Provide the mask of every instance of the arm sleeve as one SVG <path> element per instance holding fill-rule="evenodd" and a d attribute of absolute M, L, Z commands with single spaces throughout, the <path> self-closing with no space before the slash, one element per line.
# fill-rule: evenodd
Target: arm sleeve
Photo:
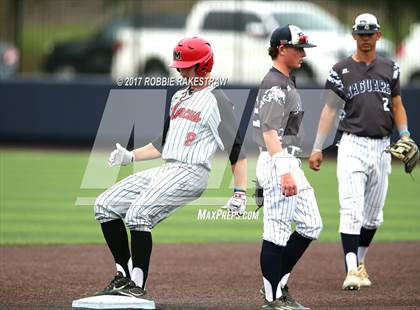
<path fill-rule="evenodd" d="M 217 131 L 220 138 L 223 144 L 224 148 L 229 155 L 229 159 L 232 165 L 236 163 L 240 159 L 246 158 L 245 153 L 243 149 L 243 138 L 240 132 L 238 123 L 234 113 L 234 106 L 220 89 L 215 89 L 213 92 L 217 102 L 217 106 L 219 113 L 220 117 L 220 121 L 218 125 Z"/>
<path fill-rule="evenodd" d="M 394 62 L 393 67 L 393 73 L 391 89 L 391 97 L 393 97 L 397 96 L 401 94 L 400 85 L 400 68 L 398 64 Z"/>

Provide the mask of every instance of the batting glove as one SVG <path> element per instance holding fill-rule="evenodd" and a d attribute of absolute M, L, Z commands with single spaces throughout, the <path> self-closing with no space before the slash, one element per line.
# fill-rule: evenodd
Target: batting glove
<path fill-rule="evenodd" d="M 129 151 L 118 143 L 116 143 L 116 149 L 113 151 L 111 153 L 108 160 L 108 164 L 112 167 L 120 165 L 124 166 L 129 164 L 133 162 L 134 160 L 134 153 L 131 151 Z"/>
<path fill-rule="evenodd" d="M 228 201 L 225 206 L 222 207 L 222 209 L 226 210 L 231 213 L 234 214 L 241 216 L 244 214 L 246 207 L 246 193 L 241 191 L 235 191 L 233 195 Z"/>

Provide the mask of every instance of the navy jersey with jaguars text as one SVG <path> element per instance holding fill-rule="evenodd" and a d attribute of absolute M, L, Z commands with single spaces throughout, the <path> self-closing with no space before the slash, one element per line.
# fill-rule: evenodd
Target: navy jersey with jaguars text
<path fill-rule="evenodd" d="M 339 130 L 361 136 L 373 138 L 380 138 L 388 136 L 392 133 L 393 126 L 392 97 L 400 95 L 399 72 L 399 66 L 394 62 L 382 57 L 378 56 L 371 64 L 367 65 L 363 62 L 358 62 L 350 57 L 334 65 L 329 74 L 326 83 L 325 88 L 331 90 L 345 102 L 344 107 L 339 126 Z"/>

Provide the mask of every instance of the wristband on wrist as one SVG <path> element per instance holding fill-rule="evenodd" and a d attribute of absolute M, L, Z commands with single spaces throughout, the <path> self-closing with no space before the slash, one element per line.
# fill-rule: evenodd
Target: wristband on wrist
<path fill-rule="evenodd" d="M 404 129 L 400 131 L 399 134 L 400 138 L 402 135 L 408 135 L 409 138 L 410 136 L 410 132 L 406 129 Z"/>
<path fill-rule="evenodd" d="M 272 158 L 273 164 L 275 168 L 280 176 L 291 172 L 291 166 L 290 161 L 293 157 L 285 152 L 282 151 L 273 155 Z"/>

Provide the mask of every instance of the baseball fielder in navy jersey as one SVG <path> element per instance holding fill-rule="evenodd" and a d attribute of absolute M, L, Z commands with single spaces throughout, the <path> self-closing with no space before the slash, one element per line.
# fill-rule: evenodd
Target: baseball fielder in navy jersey
<path fill-rule="evenodd" d="M 300 167 L 301 163 L 297 157 L 301 148 L 303 129 L 301 123 L 304 113 L 299 95 L 296 89 L 294 79 L 290 76 L 291 70 L 300 68 L 305 56 L 304 48 L 315 46 L 308 42 L 307 36 L 297 26 L 289 25 L 274 30 L 271 36 L 269 54 L 274 64 L 261 83 L 256 102 L 253 119 L 253 129 L 254 139 L 259 146 L 260 152 L 257 162 L 256 173 L 259 184 L 263 187 L 264 195 L 264 220 L 263 239 L 260 260 L 263 282 L 264 303 L 261 309 L 308 309 L 297 302 L 290 296 L 287 284 L 288 279 L 293 268 L 313 239 L 317 239 L 322 229 L 322 223 L 313 189 L 310 185 Z M 292 232 L 291 222 L 296 224 L 296 230 Z"/>
<path fill-rule="evenodd" d="M 353 29 L 353 37 L 357 44 L 356 52 L 350 57 L 334 65 L 327 78 L 325 99 L 326 103 L 322 111 L 317 136 L 309 162 L 311 169 L 319 171 L 322 161 L 322 149 L 325 138 L 329 131 L 336 115 L 340 113 L 339 130 L 343 133 L 338 147 L 337 172 L 339 186 L 340 218 L 339 230 L 341 235 L 347 273 L 342 286 L 343 290 L 357 290 L 361 287 L 371 285 L 364 263 L 367 251 L 377 229 L 383 223 L 383 211 L 388 185 L 388 176 L 391 171 L 391 156 L 383 151 L 390 143 L 390 136 L 394 127 L 398 130 L 402 139 L 409 139 L 410 134 L 407 128 L 407 117 L 400 94 L 399 67 L 395 62 L 376 55 L 376 43 L 381 38 L 380 26 L 375 16 L 365 13 L 356 17 Z"/>
<path fill-rule="evenodd" d="M 209 43 L 201 38 L 195 37 L 181 40 L 174 49 L 171 67 L 176 68 L 183 77 L 192 81 L 188 87 L 175 93 L 172 98 L 169 117 L 165 122 L 163 134 L 147 145 L 129 152 L 119 144 L 109 157 L 109 165 L 114 166 L 161 157 L 165 161 L 162 166 L 135 173 L 119 182 L 100 195 L 95 202 L 95 217 L 100 223 L 104 236 L 116 263 L 117 274 L 108 286 L 97 295 L 124 295 L 145 298 L 145 288 L 152 248 L 152 240 L 151 229 L 182 206 L 200 197 L 206 187 L 212 159 L 218 148 L 227 151 L 232 167 L 235 189 L 234 194 L 227 204 L 228 211 L 241 213 L 245 210 L 246 193 L 245 195 L 247 162 L 244 154 L 241 150 L 242 140 L 238 133 L 238 126 L 234 114 L 232 104 L 221 90 L 211 86 L 208 79 L 213 65 L 213 53 Z M 131 254 L 129 248 L 126 224 L 130 231 L 131 239 Z"/>

